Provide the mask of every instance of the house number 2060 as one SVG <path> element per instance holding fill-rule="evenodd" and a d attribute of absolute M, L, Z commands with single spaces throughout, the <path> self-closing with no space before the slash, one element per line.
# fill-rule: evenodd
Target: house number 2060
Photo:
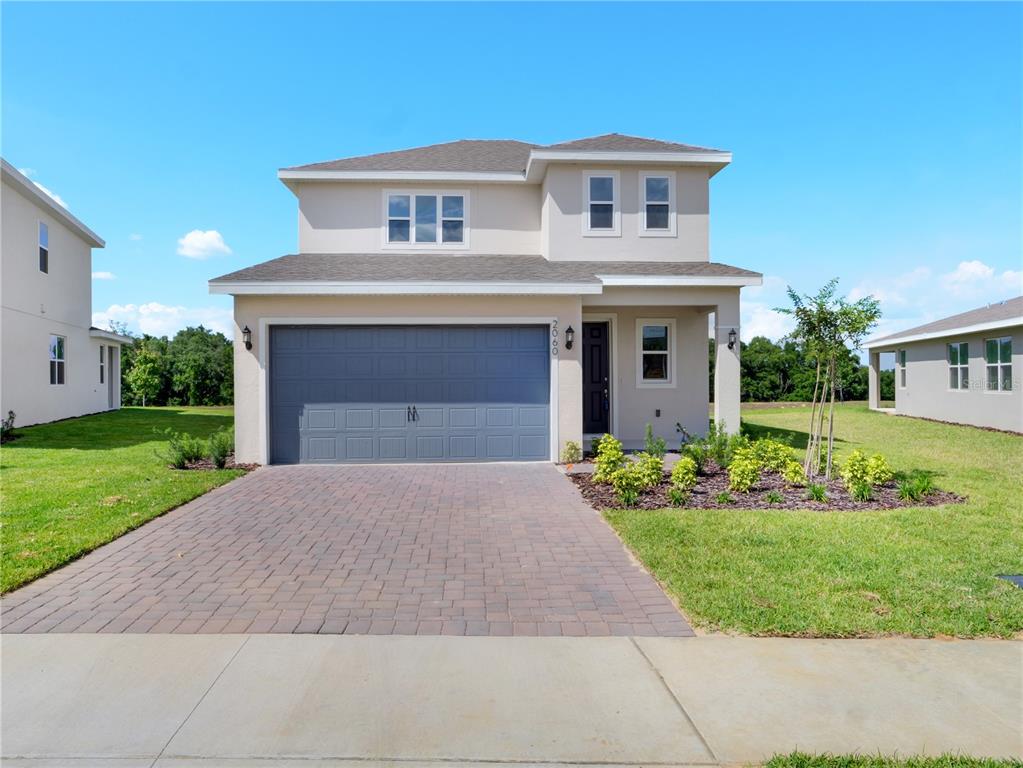
<path fill-rule="evenodd" d="M 558 322 L 555 318 L 551 323 L 551 352 L 552 356 L 556 356 L 559 354 L 558 343 L 558 337 L 559 333 L 558 326 Z"/>

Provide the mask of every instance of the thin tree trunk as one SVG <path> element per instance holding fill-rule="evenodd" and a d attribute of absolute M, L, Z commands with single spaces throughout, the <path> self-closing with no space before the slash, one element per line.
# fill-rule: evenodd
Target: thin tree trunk
<path fill-rule="evenodd" d="M 821 366 L 820 359 L 818 358 L 816 370 L 815 385 L 813 393 L 810 425 L 806 450 L 804 461 L 804 472 L 807 477 L 812 477 L 812 459 L 815 446 L 815 432 L 817 401 L 821 374 Z"/>
<path fill-rule="evenodd" d="M 830 367 L 825 365 L 820 398 L 820 407 L 818 411 L 818 423 L 816 429 L 816 448 L 815 453 L 814 476 L 819 475 L 821 471 L 824 447 L 823 442 L 825 411 L 829 383 Z"/>
<path fill-rule="evenodd" d="M 826 472 L 826 479 L 830 480 L 832 476 L 833 460 L 833 445 L 834 439 L 833 435 L 835 396 L 836 391 L 835 387 L 836 369 L 836 364 L 833 357 L 830 364 L 831 370 L 831 394 L 829 418 L 828 433 L 827 465 Z"/>

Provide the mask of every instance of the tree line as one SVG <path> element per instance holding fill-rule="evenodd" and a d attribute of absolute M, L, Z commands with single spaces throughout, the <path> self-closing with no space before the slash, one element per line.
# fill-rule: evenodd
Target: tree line
<path fill-rule="evenodd" d="M 222 333 L 212 331 L 201 326 L 183 329 L 170 338 L 147 335 L 135 336 L 121 326 L 112 328 L 116 332 L 133 337 L 132 344 L 122 346 L 121 354 L 122 402 L 126 405 L 229 405 L 233 403 L 233 344 Z"/>

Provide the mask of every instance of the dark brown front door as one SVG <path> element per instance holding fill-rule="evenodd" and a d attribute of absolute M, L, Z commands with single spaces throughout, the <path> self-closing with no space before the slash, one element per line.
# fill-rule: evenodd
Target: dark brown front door
<path fill-rule="evenodd" d="M 610 385 L 609 380 L 610 354 L 609 324 L 605 322 L 583 322 L 582 340 L 583 378 L 583 431 L 587 434 L 602 434 L 610 431 Z"/>

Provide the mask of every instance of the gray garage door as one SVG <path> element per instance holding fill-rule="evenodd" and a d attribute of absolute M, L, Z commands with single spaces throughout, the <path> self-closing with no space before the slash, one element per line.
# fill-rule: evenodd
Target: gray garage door
<path fill-rule="evenodd" d="M 550 364 L 547 326 L 272 326 L 270 338 L 270 419 L 271 461 L 279 463 L 524 460 L 549 459 L 549 386 Z"/>

